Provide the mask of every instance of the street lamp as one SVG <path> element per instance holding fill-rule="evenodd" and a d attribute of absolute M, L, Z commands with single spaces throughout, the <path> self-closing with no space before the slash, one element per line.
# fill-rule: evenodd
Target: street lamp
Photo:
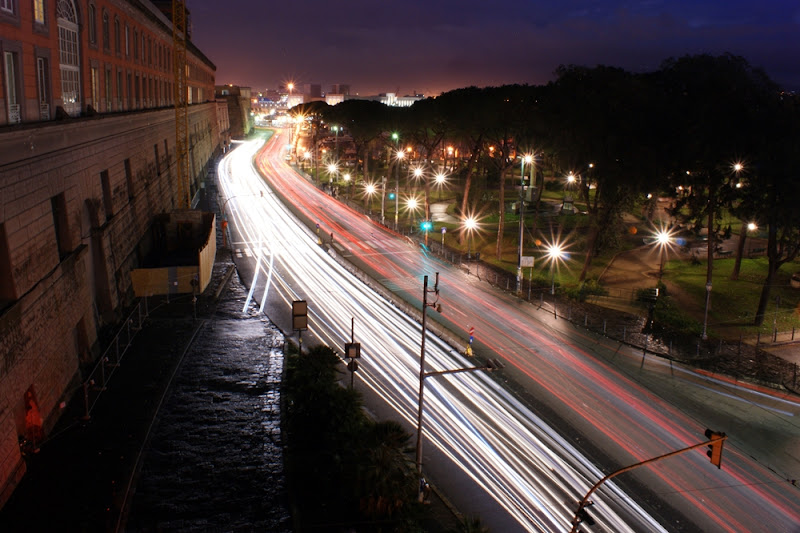
<path fill-rule="evenodd" d="M 327 165 L 327 168 L 329 176 L 329 180 L 332 181 L 337 174 L 338 172 L 338 168 L 336 164 L 335 163 L 331 163 Z"/>
<path fill-rule="evenodd" d="M 671 232 L 662 228 L 657 231 L 655 235 L 655 239 L 654 243 L 658 246 L 660 254 L 659 282 L 661 281 L 663 274 L 665 255 L 666 249 L 671 246 L 673 238 Z"/>
<path fill-rule="evenodd" d="M 547 257 L 550 262 L 551 274 L 551 295 L 555 295 L 554 276 L 555 278 L 555 267 L 556 263 L 564 257 L 565 253 L 560 244 L 555 243 L 547 246 Z"/>
<path fill-rule="evenodd" d="M 395 197 L 395 230 L 399 229 L 398 228 L 399 208 L 399 181 L 400 169 L 401 163 L 405 156 L 405 152 L 401 150 L 396 151 L 397 167 L 398 167 L 395 171 L 396 180 Z M 396 132 L 393 136 L 396 140 Z"/>
<path fill-rule="evenodd" d="M 446 182 L 446 175 L 441 172 L 440 172 L 435 175 L 435 182 L 439 191 L 439 199 L 441 202 L 442 196 L 442 189 L 444 185 Z"/>
<path fill-rule="evenodd" d="M 376 191 L 375 185 L 371 183 L 365 184 L 365 194 L 368 201 L 368 208 L 369 214 L 372 214 L 372 198 Z"/>
<path fill-rule="evenodd" d="M 523 243 L 524 233 L 524 193 L 525 189 L 524 182 L 525 163 L 532 164 L 533 160 L 532 155 L 526 153 L 521 159 L 521 174 L 519 200 L 519 234 L 518 257 L 518 264 L 516 280 L 516 291 L 518 294 L 521 290 L 522 272 Z"/>
<path fill-rule="evenodd" d="M 464 227 L 467 233 L 468 249 L 468 260 L 471 259 L 471 240 L 473 231 L 477 228 L 477 220 L 472 216 L 468 216 L 464 221 Z"/>
<path fill-rule="evenodd" d="M 703 329 L 701 338 L 703 340 L 707 340 L 707 326 L 708 312 L 710 300 L 710 296 L 712 288 L 712 284 L 710 281 L 705 284 L 706 293 Z"/>

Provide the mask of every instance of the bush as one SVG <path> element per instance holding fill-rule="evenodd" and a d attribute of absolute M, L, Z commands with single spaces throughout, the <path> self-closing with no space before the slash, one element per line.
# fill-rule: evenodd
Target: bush
<path fill-rule="evenodd" d="M 413 531 L 421 508 L 416 502 L 417 479 L 409 447 L 411 436 L 396 422 L 374 422 L 363 413 L 361 396 L 358 392 L 340 385 L 339 378 L 343 371 L 338 355 L 328 346 L 316 346 L 301 354 L 287 352 L 283 397 L 284 401 L 284 427 L 287 441 L 286 464 L 297 530 L 312 530 L 324 524 L 380 523 L 383 531 Z M 363 526 L 360 531 L 373 531 L 369 526 Z"/>
<path fill-rule="evenodd" d="M 597 282 L 594 278 L 586 281 L 578 287 L 568 288 L 564 291 L 568 298 L 580 302 L 584 302 L 588 296 L 604 296 L 608 295 L 608 291 Z"/>

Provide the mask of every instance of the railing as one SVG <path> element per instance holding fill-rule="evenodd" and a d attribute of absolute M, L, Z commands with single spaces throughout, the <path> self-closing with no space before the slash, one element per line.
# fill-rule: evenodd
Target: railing
<path fill-rule="evenodd" d="M 147 298 L 139 300 L 92 370 L 82 384 L 84 393 L 84 420 L 89 420 L 92 411 L 102 392 L 106 390 L 108 382 L 124 356 L 130 347 L 135 336 L 142 329 L 144 320 L 148 317 Z"/>
<path fill-rule="evenodd" d="M 641 350 L 643 359 L 649 353 L 708 370 L 754 381 L 771 386 L 781 386 L 797 391 L 800 386 L 800 366 L 766 352 L 763 348 L 770 344 L 796 343 L 796 330 L 779 332 L 776 323 L 764 325 L 757 334 L 748 338 L 741 337 L 737 340 L 704 340 L 697 336 L 683 335 L 666 331 L 655 334 L 648 328 L 647 303 L 638 300 L 638 291 L 634 289 L 611 288 L 605 296 L 587 295 L 585 302 L 564 298 L 557 293 L 551 295 L 551 287 L 542 287 L 523 279 L 519 296 L 558 318 L 565 319 L 577 326 Z M 444 260 L 463 267 L 468 273 L 503 290 L 515 291 L 516 275 L 473 258 L 468 260 L 465 254 L 429 239 L 429 250 Z M 416 241 L 422 239 L 418 232 L 408 236 Z"/>
<path fill-rule="evenodd" d="M 531 282 L 528 275 L 521 280 L 519 296 L 558 318 L 565 319 L 577 326 L 642 350 L 643 361 L 648 353 L 739 378 L 743 377 L 770 386 L 785 387 L 795 391 L 800 390 L 800 364 L 792 363 L 769 353 L 763 349 L 767 345 L 797 342 L 795 329 L 784 332 L 778 331 L 776 324 L 764 326 L 752 337 L 735 340 L 708 339 L 666 331 L 655 334 L 646 326 L 650 318 L 647 303 L 641 301 L 637 289 L 619 288 L 608 288 L 605 295 L 586 294 L 583 302 L 562 297 L 560 288 L 555 284 L 556 294 L 551 294 L 551 286 L 541 286 L 541 280 Z M 460 250 L 443 245 L 432 232 L 428 237 L 428 251 L 446 261 L 465 269 L 468 274 L 506 291 L 515 291 L 517 275 L 480 260 L 474 251 L 470 256 Z M 422 244 L 424 236 L 407 221 L 395 230 L 408 238 L 409 242 Z M 349 200 L 342 196 L 339 201 L 364 214 L 370 214 L 360 202 Z M 299 173 L 313 183 L 311 176 L 296 168 Z M 380 214 L 374 212 L 370 216 L 380 223 Z M 388 228 L 394 225 L 386 218 Z M 762 253 L 761 248 L 751 252 Z"/>

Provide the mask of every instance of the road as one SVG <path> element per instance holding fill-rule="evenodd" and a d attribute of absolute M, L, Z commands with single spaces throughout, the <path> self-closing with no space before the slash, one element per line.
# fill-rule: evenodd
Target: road
<path fill-rule="evenodd" d="M 658 531 L 658 526 L 630 497 L 634 497 L 667 530 L 738 531 L 792 531 L 800 519 L 797 490 L 737 447 L 741 441 L 746 449 L 752 439 L 770 442 L 762 430 L 784 423 L 777 433 L 790 435 L 789 445 L 797 442 L 797 402 L 733 383 L 713 382 L 698 373 L 648 360 L 602 338 L 592 336 L 508 294 L 491 289 L 459 269 L 426 254 L 368 219 L 340 205 L 298 178 L 280 158 L 281 142 L 276 138 L 258 161 L 271 186 L 319 226 L 325 244 L 317 246 L 315 233 L 283 214 L 265 227 L 280 227 L 279 237 L 286 238 L 288 226 L 300 228 L 287 246 L 292 259 L 273 270 L 287 287 L 302 287 L 317 314 L 312 317 L 312 328 L 325 341 L 337 347 L 349 336 L 349 316 L 357 316 L 357 336 L 366 348 L 359 383 L 381 394 L 409 423 L 414 419 L 420 330 L 416 322 L 410 321 L 392 304 L 364 292 L 359 282 L 320 279 L 315 289 L 308 279 L 326 276 L 340 267 L 325 250 L 352 260 L 391 291 L 391 300 L 421 307 L 421 275 L 439 272 L 443 314 L 429 313 L 445 327 L 466 341 L 469 326 L 476 329 L 476 353 L 506 359 L 505 386 L 478 372 L 427 382 L 426 438 L 485 491 L 486 499 L 468 493 L 461 503 L 493 501 L 517 524 L 514 530 L 493 509 L 478 509 L 494 530 L 566 531 L 576 502 L 594 482 L 613 469 L 702 441 L 707 421 L 731 435 L 721 471 L 712 466 L 702 452 L 692 452 L 629 475 L 621 485 L 609 484 L 595 495 L 592 511 L 603 531 Z M 431 336 L 427 359 L 433 370 L 474 364 Z M 751 417 L 740 415 L 737 430 L 760 418 L 759 438 L 741 437 L 728 428 L 727 412 L 757 412 Z M 426 453 L 427 471 L 444 486 L 453 470 L 436 471 L 437 458 Z M 362 335 L 360 323 L 377 324 L 377 317 L 384 317 L 384 327 Z M 273 230 L 270 237 L 247 235 L 248 242 L 280 241 Z M 789 451 L 781 466 L 796 469 L 796 453 Z M 260 182 L 246 193 L 258 202 Z M 311 242 L 316 254 L 300 245 L 300 241 Z M 275 200 L 268 191 L 264 200 Z"/>

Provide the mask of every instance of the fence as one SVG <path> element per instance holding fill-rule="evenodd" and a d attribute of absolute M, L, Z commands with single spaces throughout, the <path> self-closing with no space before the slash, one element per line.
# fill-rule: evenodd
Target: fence
<path fill-rule="evenodd" d="M 84 395 L 84 420 L 89 420 L 92 411 L 100 395 L 104 392 L 111 377 L 130 347 L 135 336 L 142 329 L 144 320 L 148 317 L 147 298 L 141 298 L 132 310 L 106 349 L 82 384 Z"/>
<path fill-rule="evenodd" d="M 655 331 L 645 305 L 639 301 L 637 289 L 609 289 L 607 294 L 602 296 L 590 295 L 585 302 L 562 298 L 551 286 L 543 287 L 528 279 L 522 279 L 519 296 L 540 308 L 585 329 L 642 350 L 643 357 L 648 353 L 714 372 L 723 373 L 737 378 L 744 378 L 770 386 L 781 386 L 797 391 L 800 384 L 800 366 L 763 351 L 763 346 L 770 343 L 795 342 L 796 332 L 779 332 L 776 325 L 764 326 L 764 333 L 759 332 L 756 337 L 747 339 L 741 337 L 736 341 L 702 339 L 663 329 Z M 516 291 L 516 275 L 478 260 L 430 239 L 428 249 L 446 261 L 464 267 L 468 273 L 505 291 Z"/>
<path fill-rule="evenodd" d="M 754 338 L 735 341 L 711 340 L 688 336 L 664 329 L 654 332 L 645 306 L 638 299 L 638 291 L 634 289 L 609 288 L 606 295 L 587 295 L 585 303 L 560 297 L 553 282 L 542 287 L 541 280 L 532 280 L 523 276 L 519 293 L 522 298 L 586 329 L 642 350 L 644 356 L 649 353 L 710 371 L 758 382 L 768 386 L 788 388 L 797 391 L 800 384 L 800 367 L 763 350 L 762 346 L 770 343 L 795 342 L 795 331 L 779 333 L 774 325 L 772 331 L 768 331 L 768 326 Z M 479 260 L 479 254 L 468 254 L 441 244 L 434 234 L 429 234 L 427 249 L 449 263 L 460 266 L 472 275 L 505 291 L 516 291 L 517 284 L 516 275 Z M 396 230 L 413 241 L 422 243 L 422 233 L 413 227 L 401 224 Z M 340 198 L 342 202 L 359 212 L 369 214 L 360 203 Z M 386 226 L 393 227 L 393 222 L 387 220 Z M 380 223 L 379 217 L 372 213 L 372 217 Z"/>

